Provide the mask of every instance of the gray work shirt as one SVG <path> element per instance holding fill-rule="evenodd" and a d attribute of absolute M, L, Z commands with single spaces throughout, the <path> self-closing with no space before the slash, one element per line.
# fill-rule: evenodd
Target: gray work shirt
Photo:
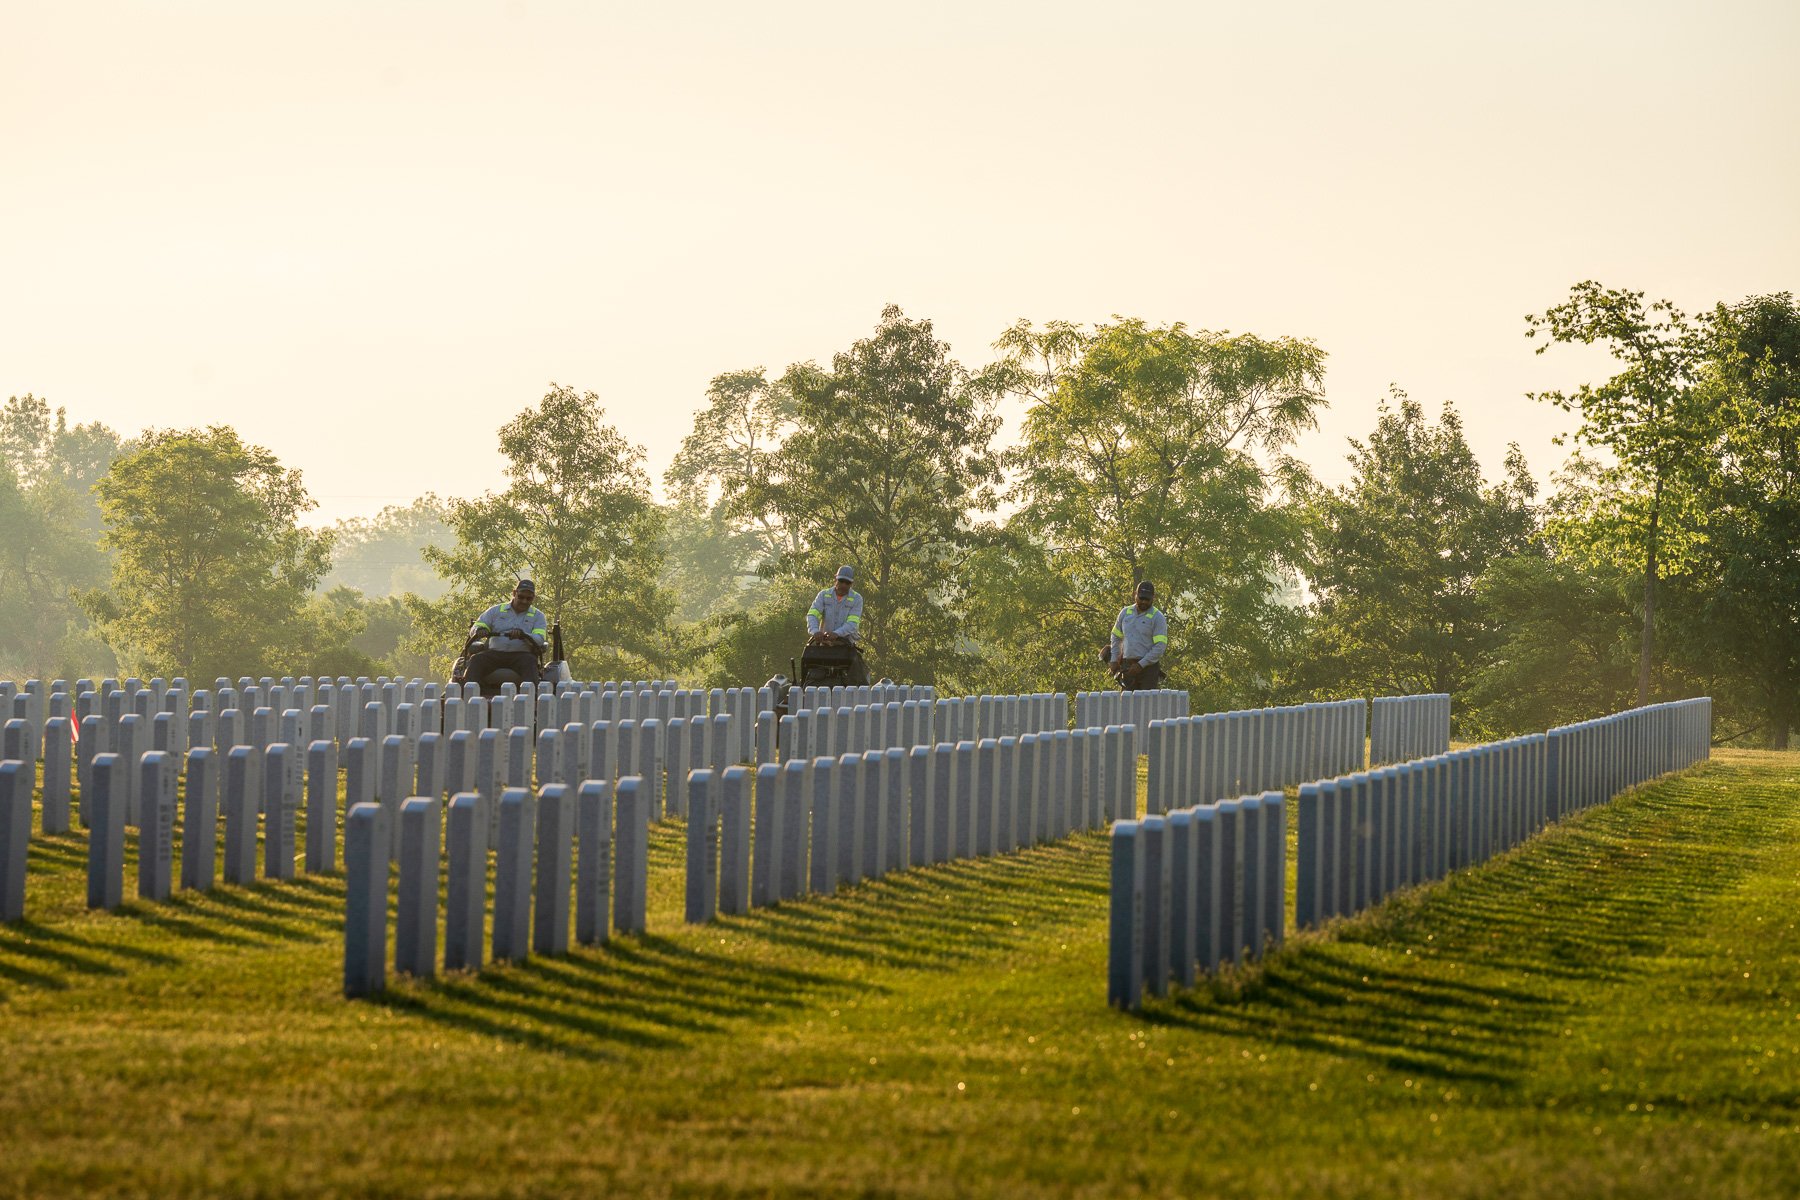
<path fill-rule="evenodd" d="M 1135 658 L 1144 666 L 1158 661 L 1166 651 L 1168 643 L 1167 619 L 1161 610 L 1154 606 L 1140 614 L 1134 605 L 1122 609 L 1112 631 L 1111 643 L 1112 661 Z"/>
<path fill-rule="evenodd" d="M 547 644 L 547 622 L 543 613 L 534 606 L 521 613 L 514 610 L 510 604 L 496 604 L 482 614 L 475 624 L 490 630 L 495 636 L 490 639 L 488 648 L 499 651 L 533 651 L 536 647 L 520 634 L 535 635 L 539 644 Z"/>
<path fill-rule="evenodd" d="M 842 598 L 837 597 L 833 589 L 826 589 L 819 592 L 807 614 L 808 633 L 829 632 L 856 643 L 860 641 L 863 606 L 863 597 L 853 588 Z"/>

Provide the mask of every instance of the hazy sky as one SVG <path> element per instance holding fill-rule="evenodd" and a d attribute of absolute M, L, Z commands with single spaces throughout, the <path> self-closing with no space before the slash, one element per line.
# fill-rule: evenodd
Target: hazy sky
<path fill-rule="evenodd" d="M 0 395 L 30 393 L 121 429 L 227 422 L 302 470 L 325 519 L 369 513 L 427 490 L 472 495 L 499 482 L 494 429 L 556 382 L 595 392 L 660 476 L 714 374 L 828 356 L 872 329 L 885 302 L 928 319 L 971 367 L 1014 319 L 1100 321 L 1115 313 L 1206 328 L 1313 337 L 1329 352 L 1329 411 L 1301 451 L 1326 478 L 1341 479 L 1345 436 L 1366 434 L 1390 382 L 1431 405 L 1454 400 L 1489 471 L 1517 438 L 1541 479 L 1563 458 L 1549 440 L 1568 419 L 1523 395 L 1603 370 L 1597 357 L 1560 349 L 1534 359 L 1522 322 L 1586 277 L 1667 296 L 1688 307 L 1800 286 L 1800 3 L 1198 3 L 626 4 L 574 3 L 0 3 Z"/>

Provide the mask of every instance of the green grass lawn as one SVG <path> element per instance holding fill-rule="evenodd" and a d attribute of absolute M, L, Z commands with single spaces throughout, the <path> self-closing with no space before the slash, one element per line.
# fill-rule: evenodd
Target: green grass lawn
<path fill-rule="evenodd" d="M 1577 817 L 1507 856 L 1321 933 L 1297 935 L 1265 965 L 1125 1016 L 1105 1008 L 1107 839 L 1092 834 L 1012 856 L 905 873 L 839 894 L 691 929 L 680 924 L 680 835 L 668 826 L 652 836 L 652 935 L 557 959 L 430 982 L 400 980 L 375 1003 L 340 998 L 342 881 L 336 876 L 215 892 L 98 916 L 86 913 L 82 835 L 34 844 L 28 923 L 0 927 L 0 1194 L 525 1196 L 622 1194 L 1636 1196 L 1796 1196 L 1800 1177 L 1800 756 L 1725 752 L 1711 765 Z"/>

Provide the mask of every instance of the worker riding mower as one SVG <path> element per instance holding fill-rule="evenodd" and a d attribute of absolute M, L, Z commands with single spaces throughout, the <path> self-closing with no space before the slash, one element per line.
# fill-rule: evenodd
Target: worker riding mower
<path fill-rule="evenodd" d="M 483 697 L 491 698 L 501 695 L 506 684 L 520 685 L 527 682 L 553 686 L 572 681 L 572 674 L 563 651 L 560 622 L 550 627 L 550 642 L 548 650 L 537 652 L 535 678 L 526 680 L 517 670 L 504 666 L 487 669 L 479 678 L 470 678 L 468 667 L 477 654 L 487 649 L 491 631 L 479 626 L 472 629 L 470 635 L 452 668 L 449 682 L 460 687 L 470 682 L 476 683 Z M 544 661 L 547 653 L 550 661 Z"/>

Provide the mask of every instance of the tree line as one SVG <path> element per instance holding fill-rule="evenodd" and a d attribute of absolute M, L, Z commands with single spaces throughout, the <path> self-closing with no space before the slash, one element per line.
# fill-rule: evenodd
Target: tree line
<path fill-rule="evenodd" d="M 1380 406 L 1374 429 L 1349 444 L 1350 480 L 1328 488 L 1292 452 L 1323 406 L 1324 351 L 1305 338 L 1222 333 L 1121 318 L 1096 326 L 1018 323 L 995 340 L 992 362 L 965 367 L 924 321 L 888 307 L 872 332 L 823 363 L 737 369 L 714 377 L 655 499 L 645 453 L 609 424 L 597 395 L 557 384 L 500 429 L 505 486 L 482 497 L 420 500 L 324 530 L 302 524 L 311 503 L 298 473 L 227 428 L 149 430 L 130 440 L 25 395 L 0 409 L 0 524 L 13 566 L 0 579 L 16 618 L 0 631 L 0 666 L 17 675 L 420 672 L 445 669 L 472 617 L 529 573 L 584 677 L 661 675 L 714 685 L 766 679 L 797 653 L 807 601 L 841 562 L 856 566 L 874 672 L 957 691 L 1077 690 L 1107 686 L 1097 653 L 1136 580 L 1154 581 L 1172 631 L 1169 676 L 1207 710 L 1348 694 L 1439 691 L 1456 695 L 1461 736 L 1500 736 L 1667 696 L 1712 693 L 1725 735 L 1784 745 L 1800 713 L 1800 309 L 1789 294 L 1757 296 L 1695 314 L 1588 281 L 1525 323 L 1539 347 L 1598 343 L 1613 353 L 1614 375 L 1537 398 L 1578 415 L 1574 451 L 1542 497 L 1515 444 L 1496 479 L 1484 478 L 1453 404 L 1428 408 L 1397 389 Z M 997 405 L 1013 400 L 1025 411 L 1017 442 L 1002 449 Z"/>

